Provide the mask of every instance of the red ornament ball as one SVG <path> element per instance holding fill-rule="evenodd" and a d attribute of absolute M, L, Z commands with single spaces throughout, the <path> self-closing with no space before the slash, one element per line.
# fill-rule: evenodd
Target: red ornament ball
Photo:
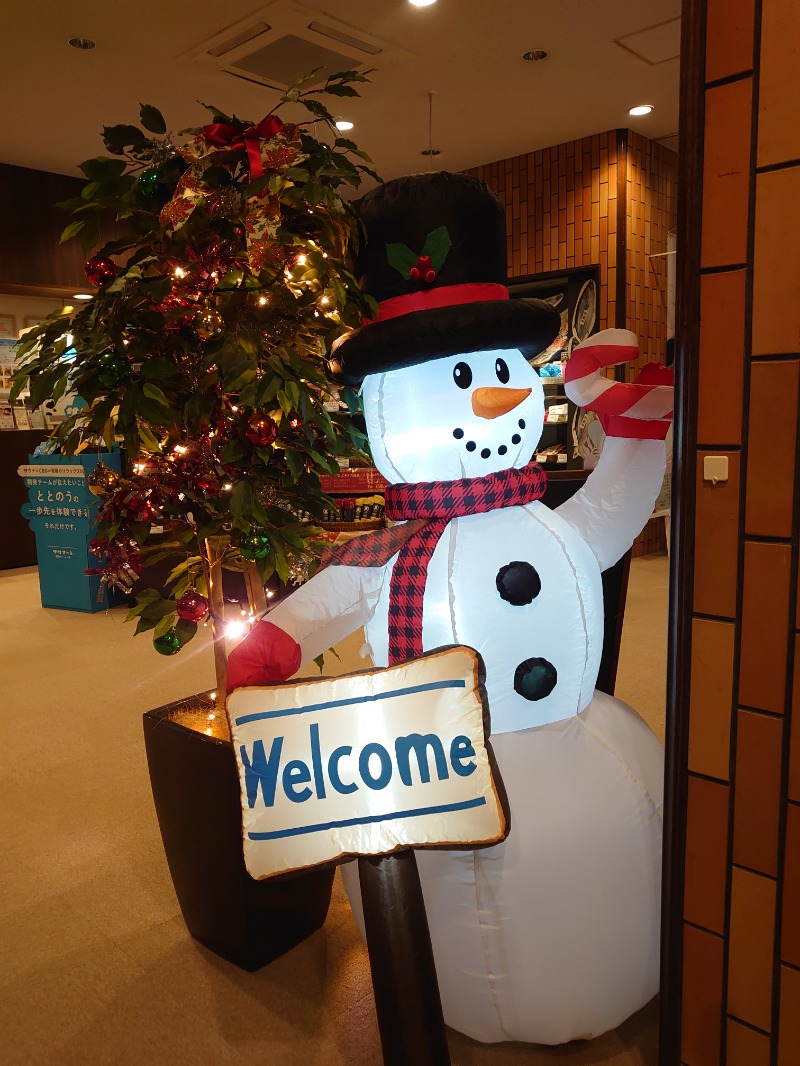
<path fill-rule="evenodd" d="M 209 606 L 206 598 L 194 590 L 189 590 L 181 596 L 177 602 L 176 608 L 178 616 L 182 619 L 194 622 L 199 622 L 203 620 L 208 613 Z"/>
<path fill-rule="evenodd" d="M 254 415 L 248 422 L 245 429 L 245 435 L 250 442 L 259 446 L 266 446 L 272 443 L 276 439 L 277 433 L 277 427 L 274 421 L 267 416 Z"/>
<path fill-rule="evenodd" d="M 87 260 L 85 266 L 86 275 L 89 282 L 93 285 L 98 287 L 116 278 L 118 270 L 116 265 L 110 259 L 100 256 L 95 256 Z"/>

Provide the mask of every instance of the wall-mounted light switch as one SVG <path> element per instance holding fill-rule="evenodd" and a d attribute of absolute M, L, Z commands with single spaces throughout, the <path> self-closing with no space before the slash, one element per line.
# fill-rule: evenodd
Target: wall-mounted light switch
<path fill-rule="evenodd" d="M 729 463 L 728 456 L 724 455 L 708 455 L 704 457 L 703 466 L 703 472 L 704 480 L 709 481 L 714 485 L 727 481 L 729 475 L 728 471 Z"/>

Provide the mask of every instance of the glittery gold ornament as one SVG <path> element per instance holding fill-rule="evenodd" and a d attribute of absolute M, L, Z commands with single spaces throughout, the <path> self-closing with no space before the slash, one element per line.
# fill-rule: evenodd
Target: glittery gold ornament
<path fill-rule="evenodd" d="M 303 556 L 287 556 L 287 562 L 289 567 L 288 574 L 288 583 L 298 586 L 306 582 L 309 577 L 309 560 Z"/>
<path fill-rule="evenodd" d="M 119 481 L 119 475 L 114 471 L 109 468 L 101 461 L 88 476 L 87 481 L 88 488 L 93 495 L 100 497 L 104 497 L 113 491 L 116 487 Z"/>
<path fill-rule="evenodd" d="M 208 340 L 221 334 L 225 326 L 225 321 L 222 315 L 214 309 L 208 308 L 202 308 L 193 318 L 192 323 L 199 336 L 204 340 Z"/>

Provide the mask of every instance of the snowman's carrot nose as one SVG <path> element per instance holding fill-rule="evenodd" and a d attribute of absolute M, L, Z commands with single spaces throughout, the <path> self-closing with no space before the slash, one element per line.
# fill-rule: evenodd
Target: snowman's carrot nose
<path fill-rule="evenodd" d="M 531 389 L 517 389 L 494 387 L 478 388 L 472 393 L 472 407 L 475 414 L 482 418 L 491 419 L 504 414 L 512 410 L 524 401 L 531 393 Z"/>

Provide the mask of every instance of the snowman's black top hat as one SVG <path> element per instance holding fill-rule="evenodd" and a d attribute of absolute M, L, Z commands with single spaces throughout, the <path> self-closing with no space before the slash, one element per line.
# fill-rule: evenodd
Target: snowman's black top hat
<path fill-rule="evenodd" d="M 505 211 L 496 194 L 477 179 L 454 173 L 443 172 L 405 177 L 382 184 L 365 195 L 356 205 L 366 232 L 366 243 L 356 265 L 361 287 L 379 302 L 379 315 L 337 343 L 330 359 L 333 372 L 346 384 L 359 385 L 366 375 L 406 367 L 447 356 L 484 350 L 519 348 L 529 357 L 544 349 L 559 332 L 560 316 L 543 301 L 510 299 L 507 289 Z"/>

